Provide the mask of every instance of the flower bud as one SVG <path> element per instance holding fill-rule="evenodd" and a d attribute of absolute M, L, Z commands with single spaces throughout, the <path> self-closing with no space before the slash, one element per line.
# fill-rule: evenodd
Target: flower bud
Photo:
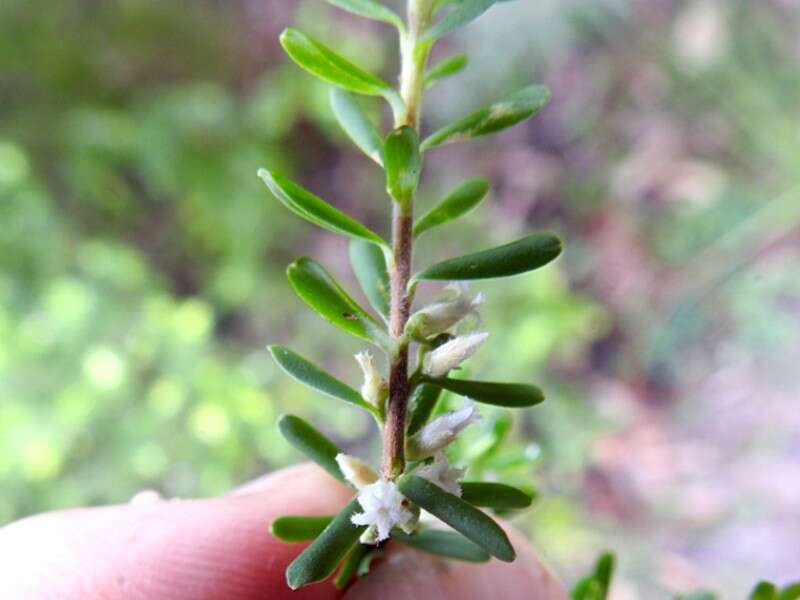
<path fill-rule="evenodd" d="M 360 390 L 362 397 L 369 403 L 379 408 L 383 406 L 388 395 L 388 384 L 375 367 L 373 357 L 370 352 L 360 352 L 355 355 L 355 358 L 361 368 L 364 378 L 364 382 Z"/>
<path fill-rule="evenodd" d="M 451 370 L 459 366 L 463 361 L 472 356 L 480 345 L 485 341 L 489 334 L 485 332 L 478 332 L 457 337 L 433 350 L 425 357 L 424 370 L 425 374 L 435 378 L 444 377 Z"/>
<path fill-rule="evenodd" d="M 460 497 L 462 492 L 459 482 L 464 476 L 466 469 L 451 467 L 451 466 L 444 455 L 441 451 L 434 454 L 434 461 L 430 464 L 423 465 L 414 470 L 413 474 L 426 479 L 449 493 Z"/>
<path fill-rule="evenodd" d="M 413 460 L 421 460 L 434 455 L 452 442 L 461 431 L 469 425 L 480 421 L 480 416 L 473 401 L 467 399 L 463 407 L 455 411 L 448 412 L 434 419 L 407 440 L 406 451 L 409 458 Z"/>
<path fill-rule="evenodd" d="M 482 294 L 477 294 L 474 298 L 470 299 L 467 293 L 467 284 L 450 284 L 446 289 L 450 292 L 450 297 L 423 308 L 412 315 L 407 323 L 406 330 L 412 338 L 423 340 L 447 331 L 469 315 L 477 314 L 476 310 L 479 305 L 483 303 L 484 298 Z"/>
<path fill-rule="evenodd" d="M 378 480 L 378 475 L 372 467 L 356 457 L 340 453 L 336 455 L 335 459 L 344 478 L 357 489 L 360 489 L 367 485 L 371 484 Z"/>

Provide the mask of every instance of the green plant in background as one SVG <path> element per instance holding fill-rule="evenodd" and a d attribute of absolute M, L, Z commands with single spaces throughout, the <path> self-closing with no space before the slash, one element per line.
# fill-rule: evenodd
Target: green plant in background
<path fill-rule="evenodd" d="M 597 561 L 592 571 L 578 582 L 573 589 L 571 596 L 572 600 L 605 600 L 608 596 L 615 565 L 615 559 L 612 553 L 604 553 Z"/>
<path fill-rule="evenodd" d="M 283 436 L 295 447 L 356 491 L 353 498 L 338 515 L 327 517 L 282 516 L 271 525 L 273 534 L 288 541 L 314 540 L 287 568 L 287 583 L 294 589 L 326 578 L 341 564 L 335 583 L 344 587 L 355 574 L 363 573 L 375 546 L 391 538 L 429 552 L 467 561 L 514 560 L 515 552 L 502 528 L 478 507 L 504 510 L 528 507 L 532 498 L 520 489 L 497 482 L 461 481 L 467 468 L 451 466 L 444 451 L 464 428 L 481 418 L 473 402 L 516 408 L 534 406 L 544 399 L 541 391 L 533 385 L 469 380 L 450 376 L 484 343 L 489 333 L 474 331 L 476 310 L 483 297 L 470 298 L 464 281 L 513 276 L 542 267 L 561 254 L 561 241 L 547 233 L 532 234 L 508 244 L 440 262 L 412 275 L 413 245 L 419 236 L 468 212 L 478 204 L 488 191 L 488 182 L 481 178 L 466 181 L 415 222 L 414 208 L 425 152 L 435 147 L 499 131 L 530 117 L 549 100 L 548 89 L 533 85 L 471 113 L 420 139 L 420 116 L 424 89 L 437 79 L 460 71 L 467 59 L 456 55 L 426 71 L 428 56 L 437 39 L 480 16 L 493 2 L 466 0 L 456 3 L 416 0 L 408 1 L 406 22 L 386 6 L 370 0 L 331 0 L 332 4 L 359 15 L 391 24 L 399 32 L 401 65 L 399 89 L 355 65 L 318 40 L 290 27 L 279 37 L 286 52 L 303 69 L 334 86 L 330 98 L 334 115 L 354 143 L 385 172 L 386 190 L 392 202 L 392 243 L 276 171 L 262 169 L 258 173 L 272 192 L 290 211 L 323 228 L 351 238 L 350 257 L 355 273 L 377 316 L 362 308 L 318 261 L 303 256 L 287 269 L 288 280 L 299 297 L 318 314 L 342 330 L 375 346 L 387 356 L 388 376 L 384 378 L 368 351 L 355 355 L 365 377 L 359 392 L 285 347 L 270 346 L 272 357 L 287 374 L 317 391 L 349 403 L 373 415 L 383 435 L 383 461 L 379 472 L 358 458 L 345 454 L 311 425 L 296 416 L 285 416 L 278 423 Z M 392 109 L 393 129 L 385 136 L 370 122 L 351 93 L 384 98 Z M 426 280 L 452 282 L 440 300 L 411 313 L 417 285 Z M 466 398 L 461 408 L 433 416 L 442 389 Z M 454 531 L 431 529 L 420 524 L 421 508 L 451 527 Z M 416 346 L 415 361 L 409 357 Z"/>

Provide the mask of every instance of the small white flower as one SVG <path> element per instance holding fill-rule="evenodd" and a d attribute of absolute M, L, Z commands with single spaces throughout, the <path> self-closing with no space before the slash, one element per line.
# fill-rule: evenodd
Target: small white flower
<path fill-rule="evenodd" d="M 444 288 L 448 293 L 448 297 L 440 301 L 423 308 L 412 315 L 408 322 L 407 329 L 416 339 L 426 339 L 444 332 L 450 329 L 469 315 L 477 315 L 477 307 L 483 303 L 484 299 L 483 294 L 478 294 L 473 298 L 469 298 L 467 285 L 463 283 L 453 283 Z"/>
<path fill-rule="evenodd" d="M 355 354 L 355 358 L 363 372 L 364 382 L 360 390 L 362 396 L 368 403 L 378 407 L 382 406 L 388 394 L 388 384 L 376 369 L 372 354 L 366 351 Z"/>
<path fill-rule="evenodd" d="M 358 489 L 375 482 L 379 477 L 373 468 L 366 463 L 355 457 L 341 453 L 336 455 L 335 459 L 345 479 Z"/>
<path fill-rule="evenodd" d="M 452 442 L 461 431 L 469 425 L 480 421 L 480 416 L 473 401 L 467 399 L 463 407 L 455 411 L 448 412 L 435 418 L 407 440 L 407 453 L 411 459 L 422 459 L 432 456 Z"/>
<path fill-rule="evenodd" d="M 351 518 L 352 523 L 356 525 L 367 525 L 368 529 L 362 536 L 362 540 L 368 540 L 364 543 L 375 543 L 388 539 L 392 528 L 398 526 L 409 533 L 415 525 L 418 516 L 406 506 L 407 501 L 394 482 L 382 479 L 365 486 L 359 492 L 357 498 L 364 512 L 355 514 Z"/>
<path fill-rule="evenodd" d="M 424 373 L 435 378 L 443 377 L 451 370 L 457 367 L 465 360 L 472 356 L 489 335 L 487 332 L 478 332 L 457 337 L 433 350 L 425 356 Z"/>
<path fill-rule="evenodd" d="M 463 477 L 466 471 L 466 468 L 451 467 L 451 466 L 442 452 L 437 452 L 434 456 L 434 461 L 430 464 L 421 466 L 414 470 L 414 474 L 427 480 L 448 492 L 459 497 L 461 496 L 461 490 L 459 482 Z"/>

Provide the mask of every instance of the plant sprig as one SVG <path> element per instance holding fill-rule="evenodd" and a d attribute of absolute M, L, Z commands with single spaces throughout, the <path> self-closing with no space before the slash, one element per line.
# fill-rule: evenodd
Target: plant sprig
<path fill-rule="evenodd" d="M 313 426 L 294 415 L 280 419 L 280 431 L 293 446 L 357 492 L 340 514 L 323 517 L 285 516 L 272 523 L 272 534 L 289 542 L 313 541 L 287 568 L 287 583 L 294 589 L 327 578 L 338 568 L 335 585 L 345 587 L 353 576 L 366 572 L 376 553 L 368 548 L 389 539 L 449 558 L 477 562 L 493 557 L 512 562 L 516 553 L 501 526 L 480 508 L 503 511 L 528 507 L 533 499 L 525 491 L 497 482 L 462 481 L 466 468 L 450 466 L 444 451 L 459 433 L 480 417 L 472 401 L 512 408 L 530 407 L 544 401 L 540 388 L 527 384 L 467 380 L 449 376 L 487 339 L 487 332 L 457 333 L 461 323 L 471 322 L 483 297 L 470 298 L 464 284 L 451 284 L 442 300 L 412 312 L 417 284 L 424 280 L 453 282 L 514 276 L 543 267 L 561 254 L 561 242 L 551 233 L 535 233 L 501 246 L 477 251 L 430 265 L 413 274 L 414 238 L 463 216 L 480 203 L 489 190 L 489 181 L 481 177 L 467 179 L 415 222 L 414 209 L 426 152 L 442 145 L 499 132 L 535 114 L 550 98 L 546 87 L 534 84 L 467 114 L 421 139 L 420 117 L 425 89 L 440 79 L 457 74 L 468 64 L 466 55 L 454 55 L 427 69 L 428 56 L 436 40 L 480 16 L 499 0 L 461 0 L 456 4 L 435 0 L 408 0 L 406 20 L 376 0 L 328 0 L 331 4 L 358 15 L 393 25 L 399 33 L 401 66 L 398 89 L 298 29 L 288 28 L 279 37 L 285 51 L 302 69 L 333 86 L 330 95 L 331 110 L 351 141 L 385 172 L 386 191 L 392 206 L 391 242 L 305 188 L 268 168 L 258 174 L 283 206 L 316 226 L 351 238 L 350 260 L 357 279 L 376 316 L 358 303 L 319 262 L 304 256 L 288 266 L 287 277 L 298 296 L 325 320 L 386 353 L 389 374 L 380 373 L 368 351 L 355 355 L 365 377 L 358 391 L 286 347 L 270 346 L 270 353 L 283 371 L 312 389 L 366 411 L 375 418 L 383 436 L 383 462 L 379 471 L 342 451 Z M 372 123 L 353 94 L 384 98 L 393 112 L 393 130 L 383 133 Z M 437 414 L 436 408 L 442 389 L 466 398 L 462 409 Z M 423 509 L 454 530 L 429 529 L 418 522 Z"/>

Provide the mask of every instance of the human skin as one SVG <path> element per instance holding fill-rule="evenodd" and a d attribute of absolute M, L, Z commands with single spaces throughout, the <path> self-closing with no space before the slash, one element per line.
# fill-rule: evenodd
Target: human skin
<path fill-rule="evenodd" d="M 0 529 L 0 588 L 3 597 L 24 600 L 256 600 L 452 598 L 461 600 L 484 599 L 567 600 L 566 592 L 541 564 L 521 534 L 508 530 L 519 556 L 514 563 L 490 562 L 477 565 L 445 560 L 404 548 L 393 550 L 367 577 L 360 579 L 342 595 L 328 581 L 293 592 L 287 588 L 283 571 L 303 545 L 282 543 L 268 534 L 268 523 L 277 516 L 288 514 L 333 514 L 347 502 L 352 492 L 314 465 L 303 464 L 273 473 L 221 497 L 197 500 L 173 500 L 61 511 L 25 518 Z"/>

